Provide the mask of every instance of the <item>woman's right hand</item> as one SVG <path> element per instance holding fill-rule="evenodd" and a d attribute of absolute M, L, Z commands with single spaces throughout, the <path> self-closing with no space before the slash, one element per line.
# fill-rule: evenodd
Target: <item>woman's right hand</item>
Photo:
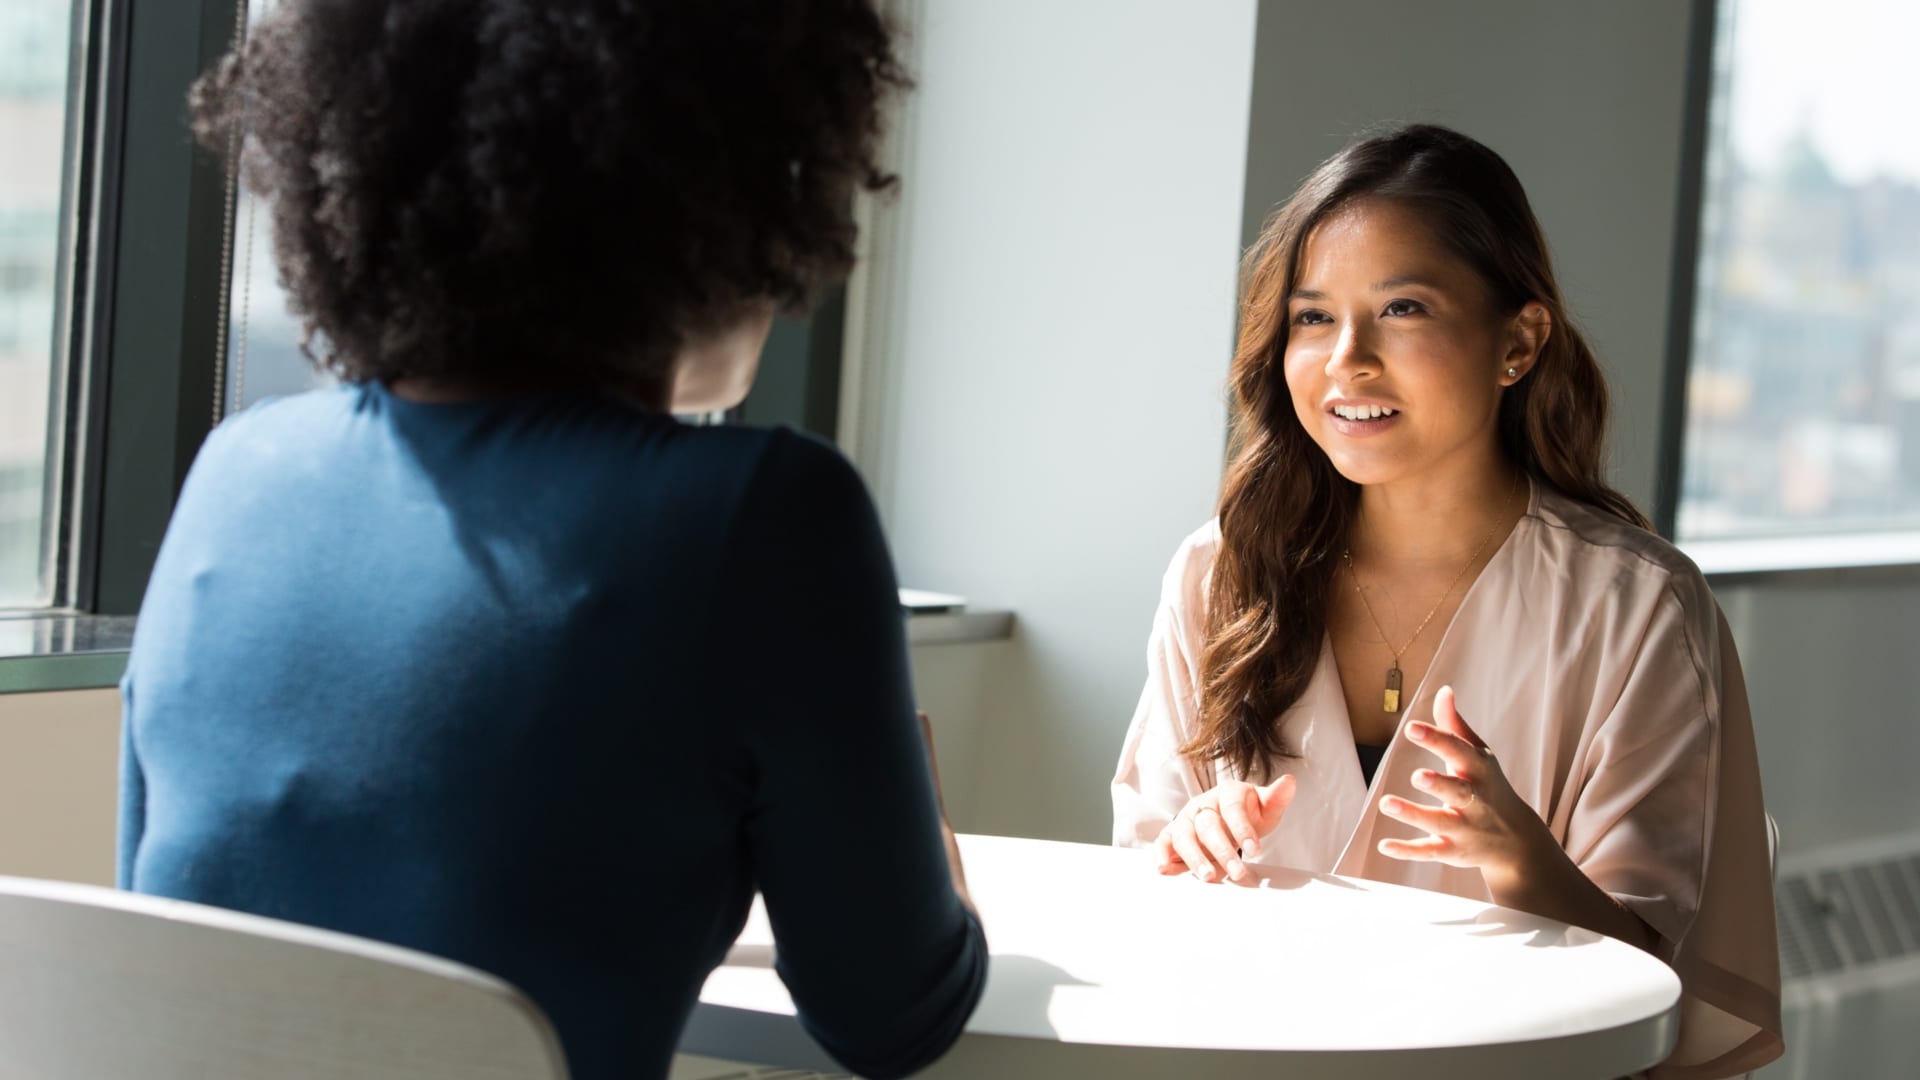
<path fill-rule="evenodd" d="M 1191 872 L 1203 881 L 1244 880 L 1251 874 L 1242 860 L 1259 855 L 1261 838 L 1276 829 L 1296 790 L 1294 778 L 1288 773 L 1264 787 L 1230 779 L 1192 799 L 1160 833 L 1154 843 L 1163 875 Z"/>

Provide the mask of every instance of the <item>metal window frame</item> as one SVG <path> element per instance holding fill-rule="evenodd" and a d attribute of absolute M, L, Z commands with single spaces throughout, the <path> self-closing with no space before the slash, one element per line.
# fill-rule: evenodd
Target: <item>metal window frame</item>
<path fill-rule="evenodd" d="M 87 153 L 82 155 L 84 188 L 75 263 L 74 346 L 71 352 L 62 595 L 72 609 L 97 614 L 135 614 L 172 508 L 193 457 L 214 423 L 220 300 L 226 288 L 222 254 L 227 174 L 218 157 L 197 147 L 186 124 L 186 89 L 231 43 L 239 0 L 91 0 Z"/>
<path fill-rule="evenodd" d="M 1673 540 L 1684 474 L 1684 450 L 1689 371 L 1696 311 L 1701 227 L 1719 0 L 1690 0 L 1689 29 L 1678 199 L 1674 227 L 1672 290 L 1669 313 L 1653 521 L 1660 535 Z"/>

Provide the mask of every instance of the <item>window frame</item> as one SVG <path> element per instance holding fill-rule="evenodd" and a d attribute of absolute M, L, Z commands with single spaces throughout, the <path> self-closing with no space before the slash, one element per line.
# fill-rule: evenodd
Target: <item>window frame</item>
<path fill-rule="evenodd" d="M 1667 341 L 1653 522 L 1663 537 L 1673 539 L 1684 474 L 1684 440 L 1688 410 L 1688 383 L 1699 271 L 1698 264 L 1713 80 L 1713 55 L 1718 26 L 1719 0 L 1690 0 L 1689 27 L 1679 184 L 1673 248 L 1672 289 Z"/>
<path fill-rule="evenodd" d="M 87 0 L 74 45 L 82 72 L 81 123 L 69 125 L 72 200 L 63 224 L 69 231 L 64 361 L 65 429 L 56 469 L 49 472 L 58 489 L 54 609 L 124 616 L 136 613 L 171 510 L 195 453 L 214 423 L 221 307 L 228 171 L 218 157 L 197 147 L 186 126 L 184 101 L 190 83 L 228 48 L 233 36 L 239 0 Z"/>

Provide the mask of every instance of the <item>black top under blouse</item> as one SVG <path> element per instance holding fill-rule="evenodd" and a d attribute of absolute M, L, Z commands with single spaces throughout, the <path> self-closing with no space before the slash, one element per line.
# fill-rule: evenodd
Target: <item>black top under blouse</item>
<path fill-rule="evenodd" d="M 1356 743 L 1356 748 L 1363 775 L 1363 782 L 1370 786 L 1381 761 L 1388 747 Z"/>

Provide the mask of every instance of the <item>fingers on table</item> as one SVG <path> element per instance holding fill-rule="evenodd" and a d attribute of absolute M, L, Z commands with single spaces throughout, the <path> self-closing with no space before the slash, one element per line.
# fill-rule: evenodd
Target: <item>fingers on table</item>
<path fill-rule="evenodd" d="M 1175 849 L 1172 839 L 1173 823 L 1164 827 L 1152 843 L 1158 860 L 1158 870 L 1164 875 L 1183 873 L 1188 869 L 1184 861 Z"/>
<path fill-rule="evenodd" d="M 1182 814 L 1171 822 L 1167 828 L 1167 833 L 1175 854 L 1195 876 L 1205 880 L 1215 880 L 1223 871 L 1207 853 L 1204 845 L 1196 834 L 1194 820 L 1190 815 Z"/>
<path fill-rule="evenodd" d="M 1197 812 L 1193 817 L 1196 834 L 1214 863 L 1230 878 L 1237 881 L 1243 878 L 1247 872 L 1240 856 L 1240 841 L 1228 828 L 1223 810 L 1216 809 Z M 1206 880 L 1216 880 L 1211 873 L 1201 875 Z"/>
<path fill-rule="evenodd" d="M 1258 816 L 1259 794 L 1257 789 L 1249 787 L 1237 798 L 1222 798 L 1219 803 L 1218 810 L 1223 826 L 1231 841 L 1235 854 L 1244 859 L 1256 856 L 1259 848 L 1259 831 L 1255 823 Z"/>

